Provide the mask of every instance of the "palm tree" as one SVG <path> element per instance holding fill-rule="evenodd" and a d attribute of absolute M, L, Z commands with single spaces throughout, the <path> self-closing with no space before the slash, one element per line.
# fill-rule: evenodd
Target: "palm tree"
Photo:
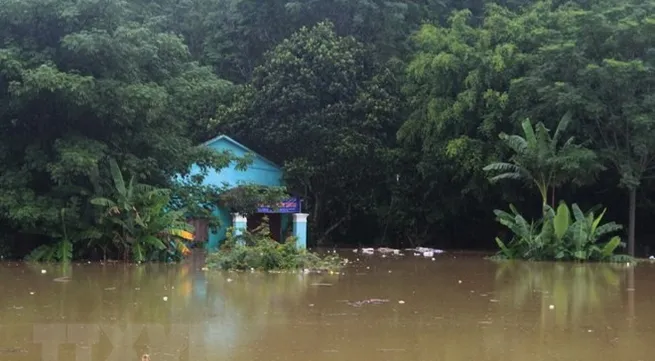
<path fill-rule="evenodd" d="M 593 151 L 580 145 L 574 143 L 574 137 L 570 137 L 560 145 L 560 141 L 571 120 L 571 116 L 567 112 L 560 120 L 552 138 L 548 129 L 540 121 L 534 128 L 529 119 L 523 120 L 522 125 L 524 136 L 501 133 L 499 137 L 514 153 L 509 162 L 493 162 L 482 169 L 497 174 L 489 179 L 494 182 L 506 179 L 522 180 L 536 186 L 541 196 L 543 205 L 547 204 L 548 190 L 552 189 L 551 206 L 554 207 L 555 197 L 555 188 L 569 181 L 581 184 L 586 182 L 598 172 L 602 167 Z"/>

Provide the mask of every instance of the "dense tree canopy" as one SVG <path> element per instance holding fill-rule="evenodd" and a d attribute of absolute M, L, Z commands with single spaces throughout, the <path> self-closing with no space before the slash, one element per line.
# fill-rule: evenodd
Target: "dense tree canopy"
<path fill-rule="evenodd" d="M 652 178 L 655 161 L 655 1 L 577 0 L 398 1 L 378 0 L 188 0 L 177 1 L 67 0 L 0 0 L 0 254 L 21 255 L 40 245 L 56 243 L 63 233 L 76 235 L 84 245 L 92 245 L 106 230 L 105 214 L 89 200 L 116 196 L 109 164 L 114 160 L 124 174 L 157 189 L 176 189 L 171 177 L 187 171 L 193 163 L 220 168 L 227 164 L 230 154 L 214 154 L 196 145 L 224 132 L 284 166 L 289 191 L 306 199 L 313 244 L 386 244 L 396 246 L 427 244 L 451 248 L 495 247 L 494 237 L 499 233 L 492 210 L 510 202 L 538 211 L 540 203 L 532 191 L 508 182 L 490 183 L 486 165 L 520 165 L 532 174 L 548 174 L 557 193 L 550 193 L 552 206 L 561 199 L 586 209 L 600 203 L 609 208 L 606 217 L 624 223 L 630 251 L 642 252 L 654 227 L 637 221 L 651 217 L 655 208 L 649 197 L 655 193 Z M 558 140 L 563 148 L 530 155 L 516 137 L 529 141 L 528 127 Z M 558 124 L 566 115 L 568 126 L 558 134 Z"/>
<path fill-rule="evenodd" d="M 385 182 L 387 175 L 383 168 L 383 159 L 392 143 L 398 96 L 390 79 L 392 70 L 377 65 L 368 51 L 352 37 L 340 37 L 336 35 L 331 24 L 323 22 L 311 28 L 303 28 L 266 54 L 263 64 L 255 69 L 251 82 L 244 86 L 233 104 L 217 117 L 217 128 L 234 135 L 280 164 L 285 164 L 290 188 L 304 197 L 306 204 L 313 209 L 312 224 L 323 233 L 318 240 L 334 229 L 346 230 L 345 223 L 358 213 L 370 211 L 376 202 L 376 189 L 370 186 L 371 182 Z"/>

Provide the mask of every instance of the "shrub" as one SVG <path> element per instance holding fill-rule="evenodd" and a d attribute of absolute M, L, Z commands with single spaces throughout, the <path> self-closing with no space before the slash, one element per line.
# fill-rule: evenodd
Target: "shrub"
<path fill-rule="evenodd" d="M 324 270 L 337 270 L 346 263 L 338 255 L 330 255 L 322 257 L 317 254 L 296 247 L 296 237 L 288 237 L 282 244 L 272 238 L 269 226 L 265 218 L 261 225 L 251 232 L 246 231 L 240 236 L 234 236 L 233 229 L 229 229 L 225 240 L 218 251 L 207 255 L 207 264 L 208 268 L 227 270 L 248 270 L 252 269 L 265 271 L 276 270 L 288 270 L 307 269 L 315 271 Z"/>
<path fill-rule="evenodd" d="M 614 222 L 601 224 L 605 209 L 597 217 L 592 210 L 584 214 L 576 203 L 570 208 L 562 201 L 556 210 L 546 205 L 544 215 L 540 220 L 529 222 L 510 204 L 511 213 L 500 210 L 494 211 L 499 222 L 510 229 L 514 236 L 506 245 L 501 239 L 495 238 L 500 250 L 498 258 L 537 260 L 609 261 L 622 261 L 631 260 L 629 256 L 613 254 L 622 243 L 619 236 L 612 236 L 607 242 L 601 243 L 606 237 L 623 228 Z"/>

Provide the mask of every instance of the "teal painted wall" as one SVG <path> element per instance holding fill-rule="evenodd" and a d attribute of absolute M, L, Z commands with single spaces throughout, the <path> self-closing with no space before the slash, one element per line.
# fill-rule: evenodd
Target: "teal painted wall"
<path fill-rule="evenodd" d="M 281 168 L 270 162 L 258 155 L 255 155 L 253 163 L 250 164 L 246 170 L 237 170 L 235 161 L 228 167 L 218 171 L 214 170 L 209 170 L 204 180 L 204 184 L 220 186 L 226 185 L 231 188 L 239 185 L 250 184 L 269 186 L 283 186 L 283 173 Z M 232 216 L 228 210 L 217 207 L 214 214 L 219 216 L 221 227 L 215 232 L 210 232 L 208 236 L 207 249 L 212 250 L 217 249 L 220 244 L 225 238 L 226 231 L 232 224 Z M 235 143 L 228 138 L 219 137 L 214 141 L 207 142 L 208 146 L 220 152 L 229 151 L 240 158 L 250 152 L 248 149 Z M 194 165 L 191 170 L 191 175 L 200 173 L 200 168 Z M 286 222 L 290 223 L 290 217 L 282 217 L 287 219 Z"/>
<path fill-rule="evenodd" d="M 269 162 L 260 156 L 256 156 L 252 164 L 248 166 L 247 170 L 243 171 L 236 169 L 236 163 L 232 163 L 229 167 L 217 171 L 213 170 L 209 170 L 204 182 L 205 184 L 218 185 L 226 184 L 232 187 L 242 184 L 253 184 L 269 186 L 281 186 L 283 174 L 281 168 Z M 248 151 L 226 139 L 220 139 L 207 145 L 221 152 L 227 150 L 239 157 L 245 156 Z M 199 167 L 193 165 L 191 173 L 197 175 L 200 171 Z"/>

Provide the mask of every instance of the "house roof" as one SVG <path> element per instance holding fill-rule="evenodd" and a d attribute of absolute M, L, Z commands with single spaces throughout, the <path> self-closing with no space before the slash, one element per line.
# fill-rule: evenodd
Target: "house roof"
<path fill-rule="evenodd" d="M 213 138 L 203 143 L 203 145 L 208 146 L 221 140 L 226 141 L 234 145 L 243 150 L 247 153 L 251 153 L 272 166 L 276 168 L 281 169 L 281 167 L 272 161 L 264 157 L 260 154 L 256 152 L 244 145 L 238 142 L 232 138 L 226 135 L 220 135 Z"/>

